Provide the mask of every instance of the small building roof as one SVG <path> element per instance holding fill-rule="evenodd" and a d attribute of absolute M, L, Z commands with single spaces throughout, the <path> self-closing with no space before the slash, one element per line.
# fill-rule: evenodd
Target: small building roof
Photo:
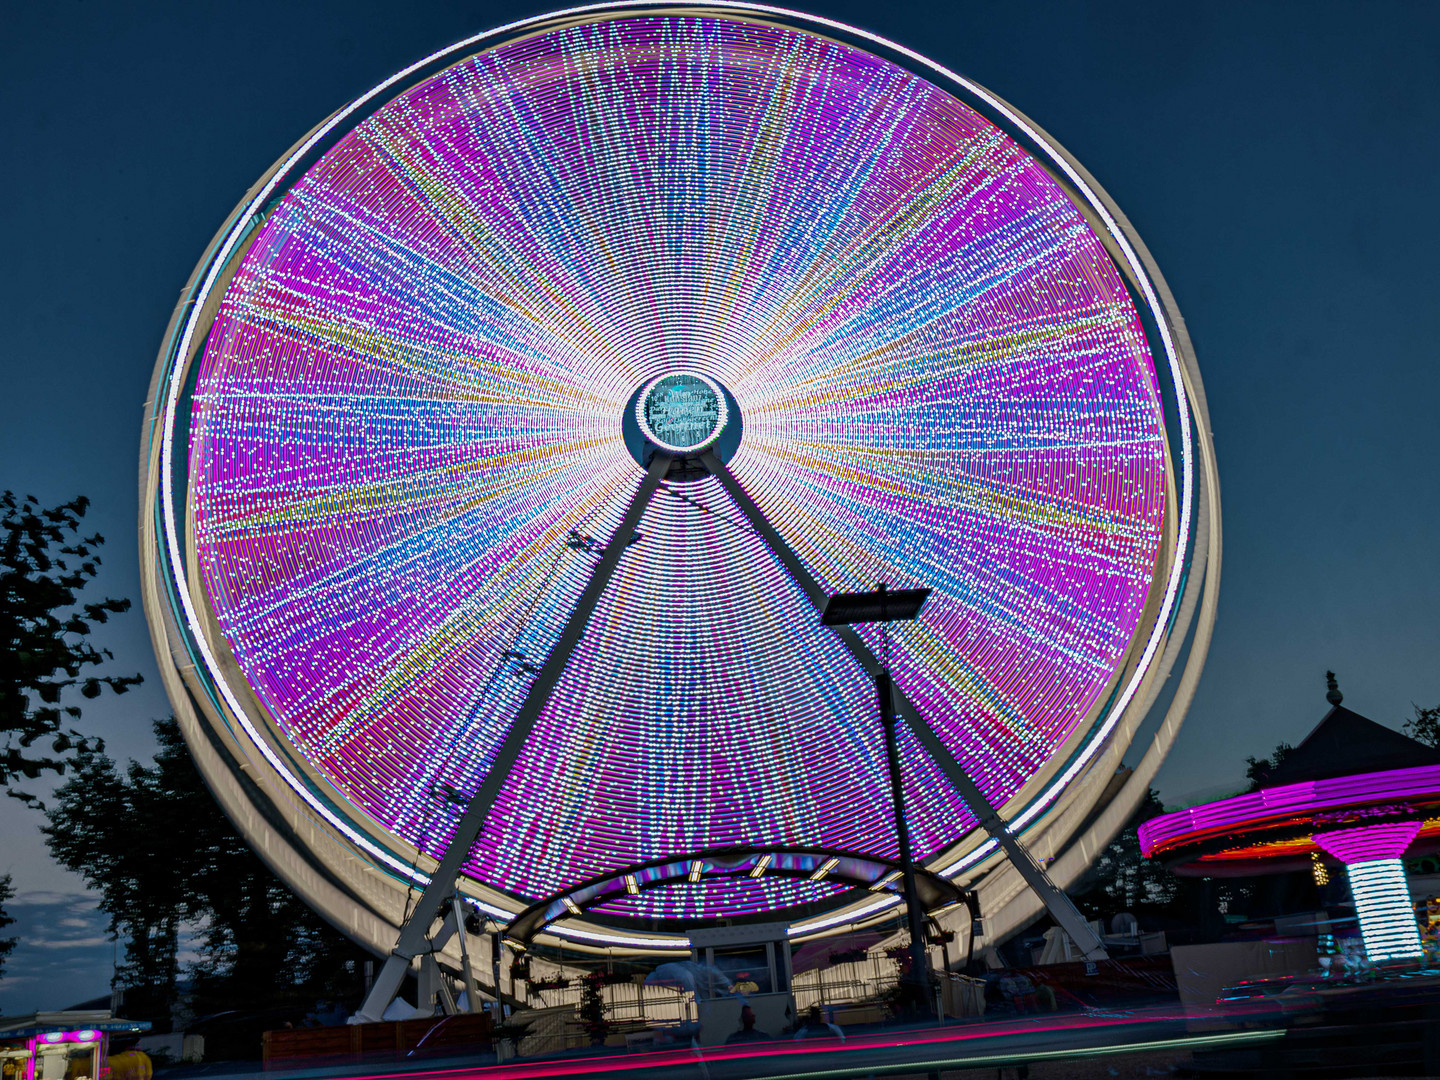
<path fill-rule="evenodd" d="M 1336 704 L 1302 742 L 1287 754 L 1279 766 L 1270 772 L 1265 781 L 1265 787 L 1427 765 L 1440 764 L 1440 751 Z"/>
<path fill-rule="evenodd" d="M 114 1018 L 109 1010 L 88 1010 L 82 1009 L 31 1013 L 0 1018 L 0 1039 L 11 1040 L 30 1037 L 48 1032 L 86 1030 L 111 1033 L 148 1031 L 152 1026 L 150 1022 Z"/>

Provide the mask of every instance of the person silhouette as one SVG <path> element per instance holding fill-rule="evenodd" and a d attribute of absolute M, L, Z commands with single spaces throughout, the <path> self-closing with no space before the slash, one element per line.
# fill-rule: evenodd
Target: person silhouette
<path fill-rule="evenodd" d="M 742 1006 L 740 1013 L 740 1029 L 730 1035 L 726 1040 L 726 1045 L 757 1041 L 767 1041 L 771 1037 L 766 1033 L 755 1028 L 756 1016 L 752 1008 L 747 1004 Z"/>
<path fill-rule="evenodd" d="M 835 1037 L 844 1038 L 843 1031 L 839 1026 L 824 1020 L 821 1008 L 817 1005 L 812 1005 L 807 1012 L 802 1026 L 795 1032 L 794 1040 Z"/>

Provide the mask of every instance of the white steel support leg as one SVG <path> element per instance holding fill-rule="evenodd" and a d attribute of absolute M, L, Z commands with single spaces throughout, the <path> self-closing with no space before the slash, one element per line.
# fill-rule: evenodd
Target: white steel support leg
<path fill-rule="evenodd" d="M 466 1012 L 475 1013 L 479 1011 L 479 995 L 469 951 L 467 935 L 465 927 L 466 910 L 457 888 L 453 895 L 452 918 L 458 934 L 462 963 L 462 971 L 466 1001 Z M 498 1001 L 498 981 L 495 988 Z"/>
<path fill-rule="evenodd" d="M 435 953 L 426 953 L 421 956 L 418 974 L 418 1010 L 432 1015 L 436 1007 L 446 1016 L 455 1015 L 458 1009 L 447 976 L 435 959 Z"/>
<path fill-rule="evenodd" d="M 903 718 L 989 836 L 995 841 L 1030 888 L 1039 896 L 1052 917 L 1082 951 L 1086 960 L 1109 959 L 1103 943 L 1067 895 L 1057 887 L 962 767 L 905 695 L 891 684 L 897 713 Z M 819 612 L 823 611 L 829 596 L 726 468 L 713 453 L 706 453 L 702 460 Z M 852 626 L 843 625 L 831 627 L 871 679 L 880 668 L 876 657 Z"/>
<path fill-rule="evenodd" d="M 657 451 L 625 515 L 604 550 L 587 585 L 576 602 L 561 633 L 535 677 L 481 785 L 470 800 L 436 870 L 410 916 L 401 929 L 395 948 L 381 969 L 371 991 L 351 1022 L 377 1022 L 399 989 L 414 957 L 428 950 L 427 934 L 444 900 L 455 893 L 457 876 L 484 826 L 494 802 L 529 739 L 531 732 L 560 678 L 649 503 L 669 467 L 672 458 Z"/>

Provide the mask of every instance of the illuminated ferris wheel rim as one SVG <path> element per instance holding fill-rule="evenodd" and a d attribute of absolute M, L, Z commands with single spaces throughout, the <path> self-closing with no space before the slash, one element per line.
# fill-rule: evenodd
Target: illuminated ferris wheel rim
<path fill-rule="evenodd" d="M 1033 824 L 1100 751 L 1139 690 L 1171 625 L 1189 561 L 1195 498 L 1194 452 L 1188 371 L 1170 330 L 1177 317 L 1161 299 L 1127 231 L 1093 183 L 1044 133 L 999 98 L 910 50 L 836 22 L 772 7 L 723 2 L 695 8 L 647 3 L 621 3 L 571 9 L 515 23 L 459 42 L 396 74 L 323 123 L 270 171 L 262 185 L 242 204 L 204 260 L 200 286 L 161 361 L 165 371 L 159 478 L 162 556 L 175 583 L 171 599 L 194 655 L 208 674 L 214 694 L 268 764 L 319 817 L 395 875 L 421 883 L 428 880 L 394 838 L 340 813 L 317 787 L 318 774 L 271 740 L 256 722 L 253 708 L 221 674 L 232 658 L 216 654 L 224 645 L 195 599 L 204 592 L 186 570 L 189 539 L 178 526 L 174 439 L 187 379 L 198 360 L 206 317 L 216 288 L 238 264 L 243 247 L 268 204 L 287 189 L 331 145 L 378 107 L 404 90 L 475 53 L 568 24 L 625 18 L 639 14 L 718 14 L 785 26 L 855 45 L 898 64 L 954 94 L 1012 135 L 1059 180 L 1100 236 L 1139 299 L 1136 307 L 1153 322 L 1153 336 L 1162 347 L 1177 417 L 1173 429 L 1166 424 L 1167 475 L 1174 456 L 1181 467 L 1173 478 L 1160 566 L 1169 561 L 1164 590 L 1131 649 L 1131 655 L 1101 696 L 1102 721 L 1078 726 L 1076 739 L 1059 756 L 1039 792 L 1029 783 L 1021 791 L 1023 806 L 1006 806 L 1015 833 Z M 972 870 L 992 853 L 995 844 L 973 833 L 934 863 L 939 871 L 953 876 Z M 796 925 L 796 934 L 810 933 L 893 905 L 892 897 L 862 901 L 831 915 Z M 561 936 L 636 945 L 674 941 L 574 926 Z M 478 904 L 490 914 L 506 918 L 520 907 L 476 882 Z"/>

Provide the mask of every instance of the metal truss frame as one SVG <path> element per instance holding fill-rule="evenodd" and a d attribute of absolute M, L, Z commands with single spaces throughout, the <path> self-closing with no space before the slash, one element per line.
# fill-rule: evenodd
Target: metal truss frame
<path fill-rule="evenodd" d="M 1072 938 L 1088 960 L 1109 959 L 1103 943 L 1069 898 L 1053 881 L 1005 821 L 901 690 L 891 682 L 891 693 L 895 710 L 942 771 L 985 832 L 995 841 L 1032 891 L 1036 893 L 1058 925 Z M 823 613 L 828 594 L 715 454 L 707 454 L 701 459 L 817 610 Z M 871 680 L 882 669 L 879 660 L 852 626 L 840 625 L 830 627 Z"/>
<path fill-rule="evenodd" d="M 669 454 L 658 452 L 652 458 L 644 478 L 568 618 L 559 637 L 535 677 L 481 785 L 471 797 L 431 879 L 402 926 L 394 949 L 386 960 L 354 1022 L 378 1022 L 400 988 L 413 958 L 429 951 L 429 931 L 446 899 L 454 897 L 457 877 L 487 821 L 497 795 L 530 738 L 532 732 L 619 563 L 649 503 L 673 460 Z"/>
<path fill-rule="evenodd" d="M 454 897 L 458 875 L 488 819 L 495 800 L 518 759 L 614 573 L 627 546 L 624 540 L 635 532 L 650 501 L 677 458 L 658 450 L 652 457 L 645 476 L 547 658 L 541 666 L 480 787 L 471 798 L 426 888 L 401 928 L 397 941 L 354 1021 L 378 1021 L 395 996 L 415 957 L 431 952 L 429 932 L 446 899 Z M 891 683 L 893 707 L 939 767 L 971 813 L 1089 961 L 1109 958 L 1103 943 L 1064 892 L 1058 888 L 905 695 Z M 824 609 L 828 594 L 713 451 L 706 451 L 699 461 L 718 481 L 818 613 Z M 874 679 L 882 664 L 851 625 L 830 627 L 869 678 Z"/>

